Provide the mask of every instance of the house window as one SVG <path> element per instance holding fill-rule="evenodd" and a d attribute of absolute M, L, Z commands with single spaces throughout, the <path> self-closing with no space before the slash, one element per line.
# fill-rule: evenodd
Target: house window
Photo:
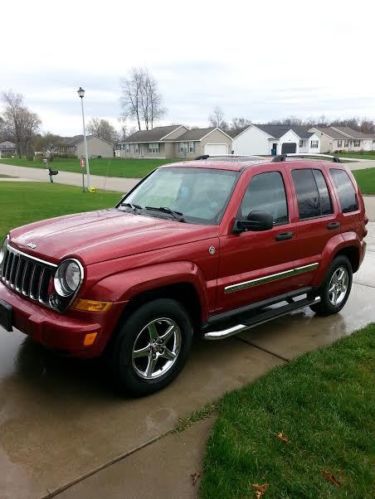
<path fill-rule="evenodd" d="M 191 153 L 195 153 L 195 142 L 190 142 L 189 145 L 189 152 Z"/>
<path fill-rule="evenodd" d="M 344 143 L 344 147 L 349 147 L 349 140 L 345 140 Z"/>
<path fill-rule="evenodd" d="M 342 147 L 342 140 L 338 140 L 337 143 L 337 147 L 339 147 L 337 148 Z"/>
<path fill-rule="evenodd" d="M 354 140 L 354 147 L 360 147 L 360 140 Z"/>
<path fill-rule="evenodd" d="M 189 143 L 185 142 L 181 142 L 179 145 L 179 152 L 185 154 L 188 152 L 189 148 Z"/>
<path fill-rule="evenodd" d="M 304 146 L 304 142 L 301 138 L 301 140 L 299 140 L 299 147 L 303 147 Z"/>
<path fill-rule="evenodd" d="M 159 148 L 160 144 L 158 143 L 150 143 L 149 145 L 148 143 L 148 148 L 150 153 L 159 153 Z"/>
<path fill-rule="evenodd" d="M 318 149 L 319 147 L 319 141 L 317 140 L 311 140 L 310 145 L 311 148 L 314 149 Z"/>
<path fill-rule="evenodd" d="M 134 147 L 134 149 L 135 153 L 139 153 L 139 144 L 135 144 Z"/>
<path fill-rule="evenodd" d="M 128 154 L 130 152 L 130 148 L 129 144 L 126 144 L 125 146 L 125 150 Z"/>

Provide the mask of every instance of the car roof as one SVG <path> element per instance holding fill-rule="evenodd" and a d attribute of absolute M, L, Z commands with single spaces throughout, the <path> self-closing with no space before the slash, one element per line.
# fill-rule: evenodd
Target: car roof
<path fill-rule="evenodd" d="M 242 171 L 251 167 L 263 165 L 267 167 L 275 167 L 293 163 L 301 167 L 311 168 L 315 167 L 333 167 L 338 168 L 343 167 L 343 164 L 335 163 L 319 158 L 314 159 L 294 158 L 286 158 L 281 162 L 274 162 L 269 158 L 262 158 L 251 160 L 246 159 L 240 160 L 237 158 L 234 160 L 224 160 L 211 158 L 206 160 L 195 160 L 170 163 L 162 166 L 159 168 L 182 167 L 197 168 L 226 170 L 231 171 Z"/>

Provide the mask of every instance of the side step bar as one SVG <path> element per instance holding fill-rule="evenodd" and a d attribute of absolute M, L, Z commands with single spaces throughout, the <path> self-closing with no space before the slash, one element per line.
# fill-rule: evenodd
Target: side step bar
<path fill-rule="evenodd" d="M 241 323 L 222 330 L 210 331 L 206 332 L 203 337 L 207 340 L 221 340 L 257 326 L 290 313 L 318 303 L 322 300 L 319 296 L 312 299 L 308 298 L 295 302 L 259 313 L 248 319 L 242 320 Z"/>

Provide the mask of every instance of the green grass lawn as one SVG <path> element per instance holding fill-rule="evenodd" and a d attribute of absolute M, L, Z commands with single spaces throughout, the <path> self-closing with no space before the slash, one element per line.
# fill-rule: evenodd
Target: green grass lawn
<path fill-rule="evenodd" d="M 158 159 L 128 159 L 116 158 L 106 159 L 90 159 L 90 174 L 113 177 L 141 178 L 160 165 L 172 162 L 172 160 Z M 59 170 L 80 173 L 82 172 L 78 159 L 55 158 L 50 164 L 51 168 Z M 5 164 L 38 168 L 46 168 L 41 160 L 31 160 L 14 158 L 0 159 L 0 174 L 1 172 L 1 163 Z"/>
<path fill-rule="evenodd" d="M 0 182 L 0 241 L 8 233 L 9 229 L 25 224 L 42 219 L 49 218 L 61 215 L 110 207 L 115 205 L 121 197 L 120 193 L 98 191 L 94 193 L 84 193 L 77 187 L 66 186 L 55 184 L 44 183 L 4 182 Z"/>
<path fill-rule="evenodd" d="M 236 498 L 255 497 L 254 484 L 269 484 L 264 498 L 375 498 L 375 323 L 350 337 L 342 340 L 334 345 L 303 356 L 285 366 L 277 368 L 253 384 L 225 396 L 218 404 L 218 417 L 209 440 L 204 463 L 204 474 L 200 490 L 202 498 Z"/>
<path fill-rule="evenodd" d="M 355 177 L 358 184 L 363 194 L 367 194 L 374 195 L 375 193 L 375 168 L 367 168 L 369 169 L 357 170 L 352 172 Z"/>
<path fill-rule="evenodd" d="M 366 159 L 375 160 L 375 151 L 365 151 L 363 152 L 345 152 L 337 153 L 338 156 L 344 158 L 353 158 Z"/>

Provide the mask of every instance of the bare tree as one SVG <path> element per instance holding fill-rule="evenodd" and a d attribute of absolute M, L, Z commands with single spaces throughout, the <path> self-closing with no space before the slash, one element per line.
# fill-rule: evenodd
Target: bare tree
<path fill-rule="evenodd" d="M 104 140 L 113 144 L 119 140 L 119 135 L 114 127 L 105 119 L 93 118 L 88 124 L 87 128 L 89 133 Z"/>
<path fill-rule="evenodd" d="M 224 114 L 220 107 L 216 106 L 213 111 L 209 116 L 209 122 L 211 126 L 222 129 L 223 130 L 228 130 L 228 125 L 226 121 L 224 119 Z"/>
<path fill-rule="evenodd" d="M 251 123 L 251 121 L 243 117 L 236 117 L 234 118 L 233 118 L 230 125 L 229 130 L 237 133 L 248 127 Z"/>
<path fill-rule="evenodd" d="M 121 101 L 123 112 L 123 118 L 131 117 L 136 120 L 139 131 L 143 126 L 146 130 L 154 128 L 154 123 L 164 115 L 166 111 L 162 106 L 162 98 L 158 88 L 157 82 L 147 69 L 141 68 L 133 68 L 130 73 L 129 77 L 121 79 L 121 88 L 122 92 Z"/>
<path fill-rule="evenodd" d="M 31 112 L 25 105 L 21 94 L 17 94 L 12 91 L 2 93 L 2 97 L 6 107 L 3 115 L 4 121 L 4 127 L 7 135 L 16 145 L 17 154 L 20 156 L 25 155 L 32 156 L 32 142 L 37 132 L 38 132 L 41 121 L 36 113 Z"/>

